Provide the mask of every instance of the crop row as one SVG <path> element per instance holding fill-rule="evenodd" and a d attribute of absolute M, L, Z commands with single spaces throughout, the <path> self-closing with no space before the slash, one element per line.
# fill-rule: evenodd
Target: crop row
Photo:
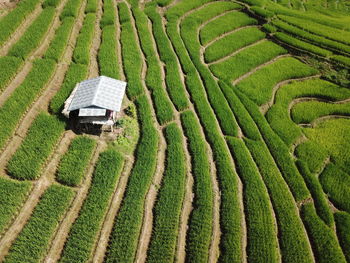
<path fill-rule="evenodd" d="M 232 11 L 210 22 L 203 27 L 200 31 L 199 35 L 201 44 L 204 45 L 219 36 L 223 34 L 243 26 L 257 24 L 257 21 L 244 13 L 236 11 Z M 241 5 L 237 5 L 233 8 L 237 9 L 241 8 Z"/>
<path fill-rule="evenodd" d="M 281 41 L 298 49 L 304 50 L 315 54 L 324 57 L 328 58 L 334 54 L 330 51 L 319 47 L 304 41 L 298 39 L 287 34 L 279 32 L 278 32 L 273 36 L 276 38 Z"/>
<path fill-rule="evenodd" d="M 217 2 L 200 9 L 184 19 L 180 27 L 182 40 L 180 37 L 178 41 L 183 41 L 189 53 L 190 57 L 189 58 L 185 52 L 178 55 L 181 56 L 180 60 L 187 74 L 197 74 L 197 69 L 200 75 L 207 93 L 207 94 L 204 93 L 203 101 L 206 101 L 206 97 L 207 95 L 211 106 L 215 113 L 222 131 L 225 135 L 236 136 L 238 133 L 238 126 L 226 100 L 219 87 L 208 68 L 203 65 L 198 51 L 200 50 L 200 44 L 198 40 L 197 33 L 198 27 L 208 19 L 221 13 L 223 8 L 227 8 L 229 10 L 238 6 L 234 3 L 228 2 Z M 169 33 L 176 34 L 175 28 L 169 26 Z"/>
<path fill-rule="evenodd" d="M 71 228 L 63 250 L 59 262 L 67 262 L 71 263 L 76 262 L 88 262 L 92 254 L 92 251 L 97 238 L 97 234 L 101 227 L 103 222 L 104 216 L 122 169 L 123 165 L 123 158 L 119 153 L 111 149 L 100 154 L 92 179 L 91 186 L 87 196 L 77 218 Z"/>
<path fill-rule="evenodd" d="M 100 22 L 101 28 L 102 28 L 108 25 L 115 25 L 116 21 L 116 14 L 114 4 L 115 2 L 112 0 L 103 0 L 103 14 Z"/>
<path fill-rule="evenodd" d="M 334 215 L 336 223 L 336 228 L 339 241 L 342 248 L 347 261 L 349 262 L 350 258 L 350 234 L 348 230 L 350 229 L 350 214 L 349 214 L 345 212 L 336 212 Z"/>
<path fill-rule="evenodd" d="M 318 173 L 324 165 L 324 161 L 329 157 L 329 154 L 324 147 L 313 141 L 308 140 L 308 141 L 298 145 L 295 149 L 294 153 L 296 157 L 304 162 L 305 162 L 305 167 L 310 170 L 310 172 L 314 173 Z M 308 181 L 305 178 L 306 182 Z M 313 190 L 310 188 L 309 186 L 310 190 Z M 318 208 L 316 205 L 316 209 Z"/>
<path fill-rule="evenodd" d="M 284 80 L 306 77 L 317 73 L 317 70 L 303 63 L 296 59 L 289 57 L 279 59 L 273 63 L 266 66 L 258 70 L 251 75 L 240 82 L 237 86 L 238 90 L 244 93 L 257 104 L 261 105 L 268 102 L 272 96 L 273 89 L 278 83 Z"/>
<path fill-rule="evenodd" d="M 316 262 L 325 263 L 346 263 L 345 257 L 341 249 L 336 236 L 332 228 L 326 225 L 317 215 L 314 207 L 312 203 L 308 203 L 301 207 L 301 217 L 305 225 L 313 250 Z"/>
<path fill-rule="evenodd" d="M 350 116 L 350 103 L 342 104 L 338 104 L 322 102 L 314 101 L 310 101 L 296 104 L 291 110 L 291 114 L 292 120 L 296 123 L 311 123 L 316 119 L 323 116 L 330 115 L 337 115 Z"/>
<path fill-rule="evenodd" d="M 81 28 L 76 44 L 73 54 L 73 61 L 78 64 L 83 64 L 87 65 L 89 64 L 90 56 L 90 49 L 92 41 L 94 34 L 95 27 L 96 15 L 95 13 L 88 13 L 85 17 L 82 28 Z"/>
<path fill-rule="evenodd" d="M 247 28 L 244 28 L 234 33 L 228 35 L 216 41 L 212 44 L 207 47 L 206 48 L 204 55 L 205 62 L 209 63 L 215 61 L 228 55 L 259 40 L 263 39 L 266 35 L 262 31 L 255 27 L 251 27 Z"/>
<path fill-rule="evenodd" d="M 8 98 L 4 103 L 0 109 L 0 148 L 2 148 L 7 140 L 13 133 L 16 127 L 18 122 L 24 113 L 37 96 L 37 95 L 44 86 L 47 83 L 55 69 L 55 63 L 53 60 L 45 59 L 36 59 L 33 63 L 33 67 L 32 69 L 21 84 Z"/>
<path fill-rule="evenodd" d="M 309 21 L 305 24 L 305 20 L 298 18 L 287 16 L 281 15 L 277 16 L 284 21 L 291 24 L 303 29 L 307 31 L 324 37 L 333 40 L 349 45 L 350 43 L 350 32 L 348 32 L 327 26 L 321 25 L 321 24 L 310 21 Z"/>
<path fill-rule="evenodd" d="M 170 20 L 167 26 L 167 31 L 186 74 L 187 74 L 186 85 L 198 114 L 206 136 L 212 148 L 214 160 L 216 164 L 217 172 L 221 194 L 220 221 L 222 234 L 221 241 L 221 251 L 220 260 L 223 262 L 235 262 L 241 260 L 241 234 L 240 227 L 241 215 L 236 211 L 239 211 L 237 176 L 230 160 L 230 155 L 225 142 L 218 128 L 215 116 L 208 102 L 200 79 L 189 57 L 181 39 L 177 31 L 177 17 L 167 14 L 167 16 Z M 202 1 L 192 1 L 187 7 L 192 8 L 202 4 Z M 221 100 L 220 108 L 223 109 L 224 101 L 225 100 Z M 216 3 L 220 7 L 220 1 Z M 195 46 L 195 52 L 199 51 Z M 210 74 L 205 76 L 211 78 Z M 213 90 L 211 95 L 215 95 Z M 231 110 L 227 110 L 226 115 Z M 186 12 L 186 9 L 180 11 Z M 189 37 L 193 37 L 192 33 Z M 233 122 L 229 124 L 232 126 Z M 169 11 L 172 12 L 171 8 Z"/>
<path fill-rule="evenodd" d="M 194 181 L 193 191 L 194 193 L 193 206 L 188 225 L 186 248 L 186 262 L 208 262 L 208 253 L 210 245 L 213 223 L 213 187 L 211 179 L 209 159 L 207 152 L 207 147 L 204 139 L 201 134 L 199 121 L 198 123 L 193 112 L 189 111 L 186 111 L 181 114 L 181 121 L 188 144 L 189 151 L 191 155 L 191 171 Z"/>
<path fill-rule="evenodd" d="M 49 7 L 57 7 L 62 0 L 44 0 L 42 4 L 43 9 L 44 8 Z"/>
<path fill-rule="evenodd" d="M 287 185 L 266 146 L 263 141 L 254 141 L 249 139 L 245 139 L 245 142 L 252 155 L 252 156 L 258 167 L 262 177 L 268 190 L 276 218 L 278 230 L 278 238 L 281 252 L 281 256 L 284 262 L 298 263 L 305 262 L 312 262 L 312 256 L 310 252 L 310 248 L 307 237 L 294 200 L 292 195 L 289 190 Z"/>
<path fill-rule="evenodd" d="M 57 172 L 57 180 L 60 182 L 69 186 L 75 186 L 80 185 L 83 179 L 86 168 L 91 158 L 94 148 L 96 144 L 95 140 L 88 137 L 83 136 L 79 136 L 74 139 L 71 143 L 68 150 L 64 155 L 61 160 Z"/>
<path fill-rule="evenodd" d="M 181 211 L 185 192 L 186 176 L 186 169 L 184 148 L 181 131 L 175 123 L 171 123 L 164 130 L 164 134 L 167 144 L 166 157 L 165 161 L 166 165 L 161 184 L 157 197 L 157 200 L 153 209 L 154 213 L 153 228 L 151 239 L 148 250 L 147 262 L 173 262 L 175 255 L 180 219 Z"/>
<path fill-rule="evenodd" d="M 49 47 L 46 51 L 43 57 L 55 60 L 57 62 L 60 60 L 67 45 L 75 20 L 71 17 L 66 17 L 62 22 L 61 26 L 56 30 L 55 35 L 55 36 L 51 42 Z"/>
<path fill-rule="evenodd" d="M 39 178 L 42 166 L 52 152 L 56 144 L 64 129 L 64 124 L 55 117 L 42 113 L 41 112 L 34 121 L 21 145 L 17 150 L 10 160 L 7 166 L 7 170 L 13 178 L 24 180 L 28 180 Z"/>
<path fill-rule="evenodd" d="M 88 13 L 95 13 L 97 12 L 98 2 L 97 4 L 98 0 L 87 0 L 86 7 L 85 6 L 85 11 L 86 15 Z"/>
<path fill-rule="evenodd" d="M 0 57 L 0 66 L 2 73 L 1 71 L 0 78 L 0 92 L 4 89 L 9 82 L 15 75 L 19 69 L 23 64 L 23 60 L 20 58 L 15 57 L 11 56 L 2 56 L 4 57 Z"/>
<path fill-rule="evenodd" d="M 76 18 L 78 15 L 79 9 L 82 3 L 82 0 L 68 0 L 68 1 L 65 6 L 60 15 L 60 20 L 62 20 L 66 17 L 72 17 Z"/>
<path fill-rule="evenodd" d="M 339 87 L 336 85 L 320 79 L 313 79 L 304 81 L 292 83 L 281 87 L 277 92 L 275 96 L 275 102 L 267 113 L 266 117 L 271 127 L 287 145 L 291 145 L 297 138 L 301 136 L 301 129 L 290 119 L 288 109 L 289 105 L 292 101 L 294 99 L 301 97 L 318 97 L 332 101 L 344 99 L 350 97 L 350 92 L 348 89 Z"/>
<path fill-rule="evenodd" d="M 28 221 L 12 245 L 8 254 L 5 258 L 4 262 L 10 263 L 11 262 L 40 262 L 43 258 L 49 246 L 52 237 L 64 213 L 67 209 L 73 197 L 74 193 L 71 189 L 57 185 L 51 185 L 46 191 L 41 198 Z"/>
<path fill-rule="evenodd" d="M 144 206 L 144 201 L 148 190 L 152 182 L 153 175 L 156 167 L 157 152 L 159 139 L 157 131 L 154 126 L 150 106 L 146 96 L 142 95 L 135 100 L 135 104 L 137 108 L 138 118 L 140 125 L 140 138 L 135 153 L 135 161 L 134 166 L 131 172 L 124 196 L 123 202 L 115 221 L 113 230 L 111 235 L 108 249 L 105 260 L 107 262 L 133 262 L 136 251 L 143 218 Z"/>
<path fill-rule="evenodd" d="M 238 96 L 250 114 L 254 121 L 257 125 L 268 147 L 292 193 L 294 197 L 297 202 L 304 200 L 310 196 L 310 194 L 307 188 L 303 179 L 293 161 L 288 148 L 277 134 L 273 131 L 264 117 L 260 112 L 256 104 L 242 93 L 236 91 L 237 96 Z"/>
<path fill-rule="evenodd" d="M 247 231 L 247 238 L 248 242 L 247 247 L 247 254 L 248 262 L 258 262 L 262 259 L 267 262 L 279 262 L 277 233 L 275 228 L 273 214 L 268 192 L 265 185 L 253 160 L 243 141 L 240 139 L 232 137 L 228 137 L 227 140 L 230 150 L 235 161 L 237 172 L 241 179 L 243 186 L 243 197 L 245 216 Z"/>
<path fill-rule="evenodd" d="M 16 29 L 25 19 L 28 15 L 30 13 L 34 10 L 40 1 L 41 0 L 23 0 L 25 1 L 20 1 L 15 9 L 5 16 L 0 20 L 0 45 L 1 47 L 4 43 Z"/>
<path fill-rule="evenodd" d="M 272 24 L 285 32 L 302 39 L 303 40 L 309 41 L 314 44 L 325 48 L 343 52 L 350 53 L 350 48 L 348 45 L 337 42 L 317 35 L 310 33 L 299 28 L 282 21 L 283 20 L 274 20 Z"/>
<path fill-rule="evenodd" d="M 22 204 L 26 199 L 28 193 L 31 188 L 31 184 L 28 182 L 21 182 L 0 178 L 0 215 L 1 213 L 0 222 L 0 236 L 4 232 L 13 218 L 16 213 L 19 209 Z"/>
<path fill-rule="evenodd" d="M 41 13 L 29 27 L 21 37 L 11 48 L 8 53 L 8 55 L 18 57 L 24 59 L 28 57 L 32 50 L 36 48 L 44 36 L 52 22 L 54 18 L 55 12 L 55 8 L 49 7 L 44 9 Z"/>
<path fill-rule="evenodd" d="M 178 111 L 184 110 L 189 107 L 189 102 L 185 92 L 185 89 L 180 76 L 180 69 L 174 52 L 171 47 L 171 44 L 164 31 L 160 15 L 156 11 L 154 5 L 149 5 L 146 10 L 147 15 L 148 15 L 152 22 L 153 33 L 157 46 L 160 58 L 165 64 L 165 80 L 169 96 Z"/>
<path fill-rule="evenodd" d="M 335 55 L 337 56 L 333 56 L 332 59 L 333 60 L 344 65 L 348 67 L 350 67 L 350 58 L 348 57 L 343 56 L 339 55 Z"/>
<path fill-rule="evenodd" d="M 329 198 L 333 203 L 334 205 L 340 209 L 350 212 L 350 179 L 347 173 L 346 173 L 333 164 L 329 164 L 324 170 L 319 177 L 320 182 L 323 188 L 324 192 L 326 192 Z"/>
<path fill-rule="evenodd" d="M 174 113 L 172 105 L 170 100 L 167 96 L 166 90 L 162 87 L 162 78 L 160 65 L 157 58 L 156 53 L 155 47 L 153 45 L 152 37 L 148 27 L 148 18 L 141 10 L 137 8 L 133 8 L 132 11 L 136 21 L 136 26 L 139 37 L 142 50 L 145 55 L 147 65 L 146 82 L 147 87 L 151 92 L 152 99 L 153 101 L 156 114 L 158 120 L 161 125 L 174 119 Z"/>
<path fill-rule="evenodd" d="M 304 161 L 298 160 L 296 164 L 300 172 L 303 176 L 306 183 L 310 191 L 314 201 L 314 205 L 317 213 L 318 215 L 329 227 L 334 226 L 334 220 L 333 215 L 330 209 L 327 198 L 323 191 L 322 187 L 317 177 L 316 177 L 312 174 Z"/>
<path fill-rule="evenodd" d="M 287 51 L 281 47 L 274 43 L 270 41 L 263 41 L 240 52 L 234 56 L 229 58 L 223 62 L 216 64 L 211 65 L 210 68 L 215 75 L 222 80 L 226 80 L 230 81 L 234 80 L 258 66 L 273 59 L 274 58 L 279 55 L 285 54 Z"/>

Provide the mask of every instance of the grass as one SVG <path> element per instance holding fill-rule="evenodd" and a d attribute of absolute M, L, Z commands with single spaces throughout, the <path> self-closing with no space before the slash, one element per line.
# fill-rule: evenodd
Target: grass
<path fill-rule="evenodd" d="M 341 247 L 345 256 L 347 261 L 349 261 L 350 257 L 350 235 L 348 230 L 350 227 L 350 214 L 349 214 L 345 212 L 336 212 L 334 215 L 336 223 L 337 234 L 339 241 Z"/>
<path fill-rule="evenodd" d="M 72 200 L 74 193 L 71 189 L 57 185 L 51 185 L 46 191 L 40 199 L 31 216 L 20 233 L 15 240 L 10 249 L 8 255 L 6 255 L 4 262 L 10 263 L 11 262 L 26 262 L 30 263 L 39 262 L 43 259 L 49 247 L 52 238 L 57 227 L 69 205 Z"/>
<path fill-rule="evenodd" d="M 62 0 L 44 0 L 42 4 L 43 9 L 44 8 L 51 7 L 57 7 L 61 1 Z"/>
<path fill-rule="evenodd" d="M 0 91 L 2 91 L 9 83 L 14 77 L 15 75 L 23 64 L 23 59 L 12 56 L 2 56 L 4 57 L 0 57 L 0 67 L 2 70 L 0 77 Z"/>
<path fill-rule="evenodd" d="M 101 28 L 104 28 L 105 26 L 112 25 L 114 26 L 116 21 L 115 9 L 113 0 L 103 0 L 103 14 L 100 23 Z"/>
<path fill-rule="evenodd" d="M 71 263 L 76 262 L 86 262 L 91 260 L 93 247 L 97 240 L 97 235 L 102 225 L 105 214 L 109 204 L 117 182 L 120 176 L 123 165 L 123 157 L 117 151 L 109 149 L 101 153 L 96 165 L 96 167 L 93 175 L 90 189 L 77 218 L 71 228 L 63 250 L 59 262 L 67 262 Z"/>
<path fill-rule="evenodd" d="M 88 0 L 85 8 L 85 13 L 95 13 L 97 12 L 97 8 L 98 4 L 97 5 L 97 0 Z"/>
<path fill-rule="evenodd" d="M 184 148 L 181 131 L 175 123 L 167 125 L 164 131 L 164 135 L 167 143 L 166 158 L 166 165 L 161 184 L 157 197 L 157 200 L 153 209 L 154 213 L 153 229 L 151 239 L 147 253 L 147 262 L 173 262 L 175 255 L 182 206 L 185 192 L 186 176 L 186 168 Z"/>
<path fill-rule="evenodd" d="M 287 58 L 282 58 L 260 69 L 238 83 L 237 87 L 240 91 L 244 93 L 257 104 L 261 105 L 270 101 L 273 91 L 274 87 L 279 83 L 285 80 L 300 78 L 309 76 L 314 75 L 319 72 L 313 68 L 303 63 L 296 59 L 289 57 L 285 57 Z"/>
<path fill-rule="evenodd" d="M 193 209 L 189 218 L 186 247 L 186 262 L 208 262 L 208 251 L 210 247 L 213 223 L 213 194 L 210 170 L 209 159 L 207 152 L 207 146 L 205 140 L 201 134 L 200 126 L 199 122 L 195 119 L 193 112 L 186 111 L 181 114 L 181 121 L 188 144 L 189 151 L 191 155 L 191 172 L 194 180 L 193 193 L 194 191 Z"/>
<path fill-rule="evenodd" d="M 210 68 L 215 76 L 221 79 L 230 81 L 234 80 L 258 66 L 273 59 L 274 58 L 279 55 L 285 54 L 286 50 L 281 47 L 270 41 L 264 41 L 254 46 L 252 46 L 240 52 L 234 56 L 229 58 L 223 62 L 216 64 L 211 65 Z"/>
<path fill-rule="evenodd" d="M 322 167 L 324 162 L 329 155 L 325 149 L 314 141 L 308 141 L 298 145 L 295 149 L 295 156 L 299 159 L 303 160 L 306 164 L 308 168 L 312 173 L 316 173 L 321 170 Z"/>
<path fill-rule="evenodd" d="M 11 177 L 22 180 L 30 180 L 37 179 L 40 175 L 42 167 L 45 162 L 51 154 L 64 130 L 64 124 L 55 117 L 42 113 L 36 117 L 20 147 L 17 150 L 10 160 L 7 166 L 7 170 Z"/>
<path fill-rule="evenodd" d="M 9 50 L 8 55 L 18 57 L 24 59 L 26 59 L 29 55 L 39 44 L 48 30 L 50 25 L 51 25 L 55 14 L 55 8 L 49 7 L 43 10 L 40 14 L 29 27 L 21 37 Z"/>
<path fill-rule="evenodd" d="M 92 139 L 88 137 L 82 136 L 77 136 L 71 143 L 68 150 L 64 155 L 61 160 L 57 172 L 57 180 L 61 183 L 70 186 L 76 186 L 80 185 L 84 177 L 86 170 L 86 168 L 91 158 L 96 142 Z"/>
<path fill-rule="evenodd" d="M 60 20 L 62 20 L 66 17 L 72 17 L 76 18 L 78 15 L 80 5 L 81 7 L 82 0 L 68 0 L 68 1 L 64 7 L 60 15 Z"/>
<path fill-rule="evenodd" d="M 0 234 L 2 234 L 7 228 L 22 205 L 25 201 L 32 186 L 30 182 L 20 182 L 3 178 L 0 178 L 0 215 L 1 213 L 0 222 Z"/>
<path fill-rule="evenodd" d="M 216 37 L 233 30 L 243 26 L 257 24 L 257 21 L 249 16 L 242 12 L 234 11 L 227 13 L 220 17 L 210 22 L 203 27 L 200 31 L 199 35 L 201 44 L 205 45 Z"/>
<path fill-rule="evenodd" d="M 250 27 L 248 28 L 242 29 L 238 31 L 228 35 L 214 42 L 206 47 L 204 55 L 205 62 L 210 63 L 218 60 L 219 59 L 229 55 L 234 52 L 242 48 L 254 43 L 259 40 L 263 39 L 265 37 L 265 33 L 264 33 L 255 27 Z"/>

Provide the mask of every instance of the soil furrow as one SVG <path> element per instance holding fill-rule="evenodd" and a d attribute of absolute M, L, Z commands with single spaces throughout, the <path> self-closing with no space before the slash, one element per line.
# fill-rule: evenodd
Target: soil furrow
<path fill-rule="evenodd" d="M 21 231 L 31 215 L 33 210 L 39 201 L 40 197 L 49 186 L 54 180 L 54 175 L 61 156 L 65 152 L 67 151 L 69 143 L 74 137 L 74 133 L 68 131 L 64 133 L 62 138 L 58 144 L 56 149 L 54 153 L 51 157 L 42 174 L 40 178 L 34 183 L 35 185 L 27 200 L 14 221 L 7 231 L 5 233 L 0 241 L 0 261 L 2 261 L 8 252 L 13 242 Z"/>

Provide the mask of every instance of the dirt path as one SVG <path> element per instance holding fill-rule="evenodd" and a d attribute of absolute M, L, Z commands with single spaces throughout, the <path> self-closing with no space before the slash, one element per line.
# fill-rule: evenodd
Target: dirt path
<path fill-rule="evenodd" d="M 215 61 L 206 64 L 209 66 L 215 64 L 221 63 L 233 57 L 239 53 L 245 50 L 246 49 L 253 47 L 263 42 L 267 41 L 267 39 L 266 38 L 257 41 L 251 44 L 249 44 L 246 46 L 242 47 L 235 51 Z M 202 58 L 203 63 L 204 62 L 204 58 Z M 200 53 L 203 54 L 203 52 Z"/>
<path fill-rule="evenodd" d="M 318 78 L 322 75 L 318 74 L 316 75 L 299 78 L 296 78 L 292 79 L 284 80 L 275 85 L 272 91 L 272 95 L 270 101 L 264 104 L 259 107 L 260 111 L 264 116 L 266 113 L 271 107 L 275 102 L 275 100 L 276 94 L 281 87 L 289 83 L 297 81 L 303 81 L 311 79 Z"/>
<path fill-rule="evenodd" d="M 15 43 L 20 39 L 23 34 L 42 11 L 41 2 L 43 1 L 40 1 L 32 13 L 27 16 L 24 21 L 13 33 L 10 37 L 0 48 L 0 56 L 5 56 L 14 43 Z"/>
<path fill-rule="evenodd" d="M 108 246 L 109 237 L 112 231 L 114 223 L 115 218 L 118 212 L 123 199 L 124 193 L 125 192 L 130 172 L 133 166 L 134 160 L 133 156 L 129 156 L 131 157 L 127 157 L 124 166 L 123 171 L 120 178 L 113 196 L 107 213 L 97 242 L 95 248 L 93 255 L 92 262 L 97 263 L 102 263 L 104 259 L 105 253 Z"/>
<path fill-rule="evenodd" d="M 78 216 L 81 208 L 88 193 L 89 188 L 91 184 L 92 175 L 94 170 L 94 168 L 100 154 L 106 146 L 104 143 L 98 142 L 95 150 L 86 171 L 86 175 L 84 181 L 81 185 L 77 190 L 74 200 L 66 214 L 57 231 L 53 240 L 52 240 L 50 248 L 43 262 L 49 263 L 56 262 L 59 260 L 62 251 L 70 230 L 70 228 Z"/>
<path fill-rule="evenodd" d="M 290 57 L 292 55 L 288 54 L 283 54 L 285 55 L 280 55 L 276 57 L 275 57 L 269 61 L 264 63 L 260 65 L 248 72 L 244 74 L 238 78 L 236 80 L 232 81 L 232 85 L 237 85 L 239 82 L 248 77 L 260 69 L 277 61 L 278 59 L 286 57 Z"/>
<path fill-rule="evenodd" d="M 52 98 L 60 88 L 63 82 L 65 74 L 68 68 L 68 64 L 58 64 L 51 80 L 45 85 L 44 90 L 37 99 L 32 105 L 19 122 L 14 135 L 10 139 L 1 152 L 0 163 L 0 173 L 3 173 L 5 167 L 7 162 L 11 157 L 21 143 L 33 121 L 39 112 L 43 110 L 46 111 L 48 110 L 49 103 Z M 71 61 L 71 59 L 77 36 L 79 32 L 82 25 L 83 14 L 85 6 L 85 1 L 79 10 L 80 14 L 78 20 L 75 24 L 71 33 L 69 41 L 64 54 L 61 61 Z"/>
<path fill-rule="evenodd" d="M 98 52 L 101 42 L 101 37 L 102 31 L 100 27 L 100 22 L 103 12 L 102 4 L 103 6 L 103 4 L 101 0 L 99 0 L 98 3 L 98 9 L 97 9 L 94 33 L 94 36 L 92 44 L 90 50 L 89 69 L 89 73 L 88 78 L 94 78 L 99 76 L 98 54 Z"/>
<path fill-rule="evenodd" d="M 2 261 L 8 252 L 13 242 L 21 231 L 30 217 L 33 210 L 39 201 L 40 197 L 53 181 L 55 172 L 61 156 L 63 153 L 67 151 L 69 143 L 74 137 L 74 132 L 66 131 L 58 144 L 58 146 L 50 159 L 43 172 L 40 178 L 34 183 L 35 185 L 27 200 L 16 218 L 12 224 L 2 237 L 0 241 L 0 261 Z"/>

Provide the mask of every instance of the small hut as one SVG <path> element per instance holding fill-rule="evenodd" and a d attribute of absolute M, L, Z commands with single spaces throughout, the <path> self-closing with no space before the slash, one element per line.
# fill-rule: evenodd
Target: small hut
<path fill-rule="evenodd" d="M 116 121 L 122 105 L 122 101 L 124 96 L 127 83 L 119 80 L 104 76 L 99 77 L 87 80 L 78 83 L 65 103 L 64 109 L 62 112 L 67 118 L 77 117 L 78 123 L 88 124 L 105 125 L 109 126 L 113 132 L 113 126 Z"/>

